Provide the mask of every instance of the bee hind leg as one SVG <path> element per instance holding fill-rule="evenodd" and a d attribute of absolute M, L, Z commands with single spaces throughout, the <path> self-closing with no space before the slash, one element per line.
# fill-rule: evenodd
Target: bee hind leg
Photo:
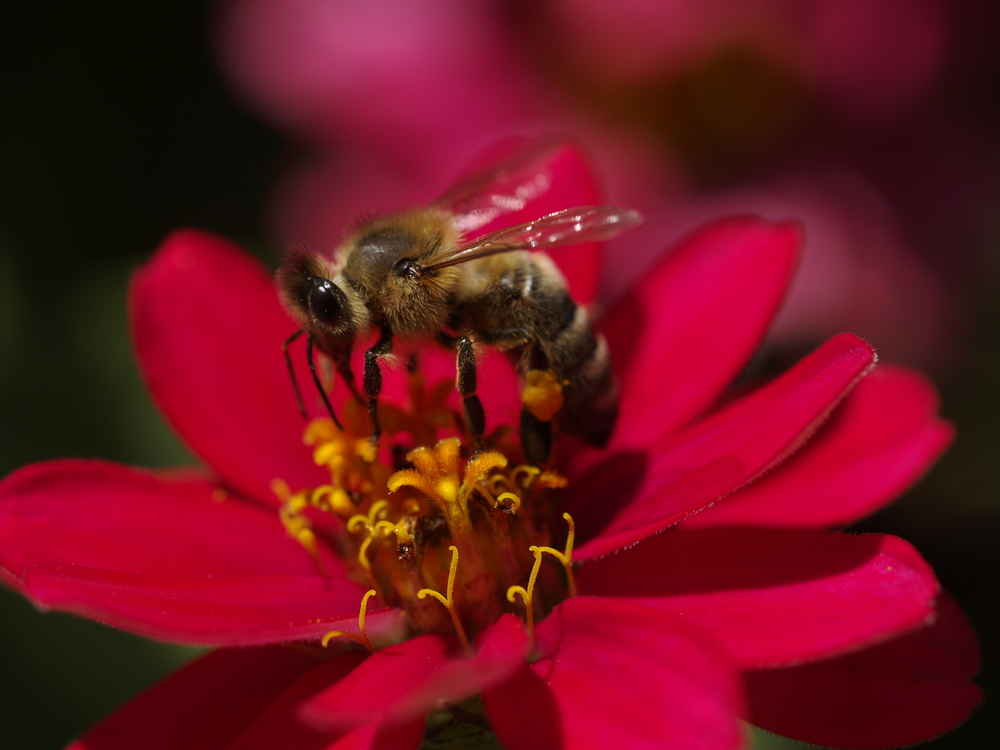
<path fill-rule="evenodd" d="M 467 426 L 474 441 L 476 452 L 481 452 L 483 448 L 482 436 L 485 430 L 485 414 L 480 399 L 476 394 L 477 384 L 477 375 L 476 362 L 472 339 L 466 336 L 457 339 L 457 371 L 456 386 L 463 399 L 463 410 Z"/>

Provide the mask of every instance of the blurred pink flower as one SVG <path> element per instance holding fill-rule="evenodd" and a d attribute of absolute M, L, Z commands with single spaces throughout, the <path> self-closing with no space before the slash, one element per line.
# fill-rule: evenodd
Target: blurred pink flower
<path fill-rule="evenodd" d="M 329 516 L 314 519 L 311 548 L 289 537 L 278 518 L 277 477 L 291 488 L 319 488 L 332 479 L 300 439 L 302 427 L 279 348 L 294 329 L 266 273 L 235 246 L 197 231 L 171 235 L 132 284 L 131 313 L 136 353 L 151 393 L 175 429 L 210 470 L 153 473 L 95 461 L 65 460 L 25 467 L 0 483 L 0 577 L 42 608 L 72 611 L 152 638 L 225 647 L 190 665 L 128 705 L 76 743 L 73 748 L 328 748 L 417 747 L 428 711 L 481 694 L 490 725 L 507 748 L 600 747 L 736 748 L 743 743 L 739 717 L 781 734 L 822 745 L 894 747 L 932 737 L 959 723 L 981 698 L 970 679 L 979 667 L 975 637 L 916 550 L 898 537 L 827 532 L 881 507 L 920 476 L 951 440 L 952 427 L 938 418 L 934 389 L 912 370 L 876 365 L 872 347 L 849 334 L 832 338 L 774 381 L 720 406 L 719 397 L 760 343 L 783 298 L 797 262 L 800 240 L 796 226 L 732 218 L 691 234 L 623 296 L 603 325 L 623 387 L 619 425 L 606 450 L 560 443 L 557 466 L 570 482 L 558 497 L 576 522 L 575 579 L 551 569 L 538 586 L 560 594 L 524 623 L 518 606 L 492 599 L 497 614 L 476 624 L 465 656 L 455 635 L 423 627 L 410 602 L 369 612 L 365 632 L 353 623 L 368 585 L 349 546 L 351 526 Z M 514 425 L 519 404 L 513 371 L 494 358 L 484 364 L 480 388 L 491 424 Z M 588 199 L 594 188 L 565 149 L 553 161 L 553 191 L 526 208 Z M 381 647 L 373 653 L 319 649 L 314 642 L 332 630 L 365 635 Z M 572 281 L 579 301 L 593 300 L 594 260 L 584 253 Z M 450 357 L 432 347 L 420 352 L 423 372 L 450 371 Z M 387 382 L 386 401 L 405 408 L 403 377 Z M 448 536 L 425 544 L 426 555 L 439 560 Z M 377 489 L 349 503 L 371 514 Z M 392 561 L 398 553 L 388 544 L 370 556 Z M 476 540 L 485 559 L 493 556 L 490 536 Z M 550 511 L 544 533 L 558 534 Z M 456 597 L 472 597 L 469 581 Z"/>
<path fill-rule="evenodd" d="M 665 237 L 679 237 L 706 217 L 763 211 L 771 219 L 801 218 L 808 241 L 801 282 L 774 335 L 787 344 L 813 343 L 845 328 L 881 342 L 884 354 L 928 366 L 942 362 L 954 316 L 944 280 L 924 260 L 938 254 L 924 227 L 935 216 L 954 232 L 968 232 L 969 216 L 949 209 L 929 160 L 957 135 L 949 123 L 896 156 L 908 165 L 902 186 L 894 184 L 900 168 L 875 160 L 901 143 L 860 146 L 850 128 L 876 135 L 895 127 L 913 131 L 908 119 L 936 93 L 953 29 L 948 6 L 937 0 L 751 0 L 596 3 L 591 0 L 563 0 L 542 6 L 447 0 L 417 5 L 389 0 L 362 5 L 314 0 L 220 2 L 215 25 L 218 58 L 228 78 L 253 108 L 315 149 L 287 172 L 272 201 L 272 225 L 278 238 L 328 248 L 338 241 L 340 228 L 362 211 L 423 203 L 464 167 L 460 158 L 501 137 L 566 131 L 588 144 L 614 202 L 634 207 L 647 217 L 647 226 L 610 244 L 608 254 L 627 253 L 637 271 L 653 263 Z M 772 156 L 762 169 L 734 167 L 740 187 L 710 190 L 685 138 L 723 164 L 754 163 L 760 151 Z M 604 303 L 610 303 L 631 281 L 608 263 Z M 917 189 L 926 194 L 929 212 L 886 192 Z M 751 62 L 733 72 L 725 61 L 734 51 Z M 673 112 L 678 86 L 692 112 Z M 976 180 L 959 180 L 963 194 L 983 192 Z M 681 138 L 670 128 L 685 117 L 695 117 Z M 952 169 L 967 172 L 980 156 L 954 162 Z M 836 163 L 839 174 L 832 182 L 820 163 Z"/>

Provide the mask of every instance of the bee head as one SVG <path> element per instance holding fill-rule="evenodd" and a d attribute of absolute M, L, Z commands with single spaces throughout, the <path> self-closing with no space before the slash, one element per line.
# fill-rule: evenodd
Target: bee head
<path fill-rule="evenodd" d="M 333 337 L 343 337 L 353 333 L 354 326 L 350 303 L 344 291 L 326 276 L 327 272 L 316 258 L 301 250 L 293 249 L 288 252 L 283 264 L 277 273 L 277 283 L 279 292 L 286 308 L 306 331 L 316 333 L 321 332 Z"/>

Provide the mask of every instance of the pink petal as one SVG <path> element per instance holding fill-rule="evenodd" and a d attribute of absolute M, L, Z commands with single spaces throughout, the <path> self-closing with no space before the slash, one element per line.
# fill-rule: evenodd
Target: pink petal
<path fill-rule="evenodd" d="M 492 725 L 503 746 L 527 750 L 561 748 L 577 750 L 615 748 L 680 748 L 720 750 L 742 746 L 743 738 L 737 718 L 743 714 L 739 687 L 731 666 L 711 643 L 676 617 L 641 605 L 594 597 L 579 597 L 562 602 L 535 630 L 535 648 L 540 657 L 505 683 L 485 690 L 482 697 Z"/>
<path fill-rule="evenodd" d="M 151 637 L 214 644 L 255 643 L 321 635 L 331 628 L 324 621 L 355 617 L 364 589 L 347 580 L 338 562 L 332 558 L 322 574 L 308 554 L 286 535 L 275 513 L 223 493 L 204 479 L 165 480 L 150 473 L 96 461 L 65 460 L 26 467 L 0 483 L 0 563 L 6 580 L 40 606 L 74 611 Z"/>
<path fill-rule="evenodd" d="M 307 715 L 319 726 L 342 729 L 377 719 L 390 724 L 402 724 L 444 702 L 458 702 L 478 693 L 485 687 L 505 680 L 524 664 L 528 646 L 526 633 L 516 618 L 507 614 L 489 631 L 491 645 L 474 658 L 463 658 L 457 653 L 455 637 L 422 636 L 382 649 L 373 655 L 348 678 L 316 697 L 307 708 Z"/>
<path fill-rule="evenodd" d="M 865 342 L 847 333 L 831 339 L 780 377 L 750 395 L 672 437 L 645 450 L 620 451 L 575 481 L 583 490 L 573 495 L 571 508 L 583 539 L 601 532 L 577 550 L 576 559 L 596 557 L 634 543 L 721 499 L 790 456 L 819 426 L 874 362 L 875 353 Z"/>
<path fill-rule="evenodd" d="M 620 420 L 614 441 L 614 446 L 638 446 L 668 434 L 704 411 L 735 378 L 760 343 L 784 297 L 798 258 L 801 234 L 797 225 L 772 224 L 750 218 L 725 220 L 709 225 L 686 238 L 618 305 L 604 327 L 617 371 L 622 375 L 622 396 Z"/>
<path fill-rule="evenodd" d="M 249 738 L 263 739 L 268 735 L 263 729 L 279 730 L 287 745 L 303 750 L 326 747 L 331 739 L 298 723 L 289 709 L 290 697 L 301 691 L 298 683 L 322 677 L 323 684 L 338 680 L 358 663 L 359 656 L 345 653 L 323 663 L 302 651 L 283 647 L 228 649 L 213 652 L 193 662 L 133 700 L 72 745 L 70 750 L 129 750 L 140 747 L 146 750 L 221 750 L 225 748 L 245 750 L 268 747 Z"/>
<path fill-rule="evenodd" d="M 821 659 L 876 643 L 928 623 L 939 586 L 929 566 L 909 544 L 895 537 L 871 534 L 858 536 L 835 533 L 746 529 L 697 530 L 693 531 L 667 531 L 618 554 L 584 564 L 576 576 L 581 593 L 625 597 L 675 613 L 711 632 L 741 666 L 749 668 L 792 664 Z"/>
<path fill-rule="evenodd" d="M 915 371 L 882 364 L 863 379 L 804 450 L 758 482 L 745 487 L 710 508 L 681 522 L 686 528 L 729 525 L 758 525 L 774 527 L 829 527 L 849 524 L 880 508 L 914 484 L 953 439 L 953 427 L 937 417 L 938 401 L 933 386 Z"/>
<path fill-rule="evenodd" d="M 770 731 L 814 744 L 838 747 L 867 748 L 899 747 L 930 739 L 958 725 L 982 699 L 982 691 L 970 681 L 979 669 L 979 653 L 974 633 L 955 604 L 945 596 L 938 603 L 938 621 L 933 625 L 876 647 L 828 661 L 787 669 L 749 672 L 747 676 L 752 722 Z"/>
<path fill-rule="evenodd" d="M 219 474 L 227 486 L 260 502 L 277 503 L 269 484 L 275 477 L 285 479 L 292 488 L 318 485 L 325 480 L 302 443 L 303 424 L 280 347 L 297 327 L 281 308 L 271 278 L 255 262 L 230 243 L 205 233 L 188 230 L 170 234 L 149 263 L 134 276 L 130 298 L 134 348 L 147 386 L 169 422 L 191 449 Z"/>

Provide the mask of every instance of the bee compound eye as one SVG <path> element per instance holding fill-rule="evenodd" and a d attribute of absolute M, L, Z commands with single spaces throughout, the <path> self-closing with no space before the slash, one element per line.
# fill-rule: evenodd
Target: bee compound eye
<path fill-rule="evenodd" d="M 340 325 L 345 315 L 345 301 L 343 292 L 334 284 L 327 280 L 322 280 L 313 286 L 309 293 L 309 308 L 315 318 L 320 322 L 332 328 Z"/>

